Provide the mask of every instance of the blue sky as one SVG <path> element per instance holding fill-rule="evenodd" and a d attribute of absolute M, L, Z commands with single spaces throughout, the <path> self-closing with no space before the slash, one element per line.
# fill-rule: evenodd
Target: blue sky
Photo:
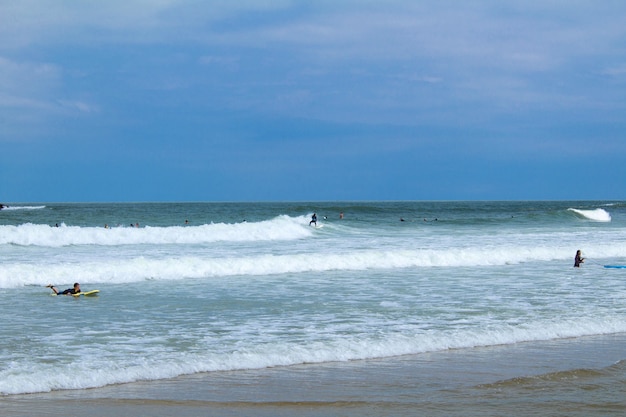
<path fill-rule="evenodd" d="M 93 201 L 238 201 L 626 199 L 626 2 L 618 1 L 307 1 L 237 1 L 113 0 L 98 2 L 25 0 L 0 2 L 0 202 Z"/>

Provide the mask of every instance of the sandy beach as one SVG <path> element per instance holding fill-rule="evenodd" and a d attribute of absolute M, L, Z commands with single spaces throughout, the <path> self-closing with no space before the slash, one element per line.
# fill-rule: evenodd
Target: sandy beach
<path fill-rule="evenodd" d="M 465 349 L 376 360 L 304 365 L 246 371 L 205 373 L 166 380 L 117 385 L 91 390 L 61 391 L 42 394 L 7 396 L 2 399 L 3 416 L 11 417 L 36 415 L 56 417 L 77 415 L 102 416 L 122 415 L 135 416 L 294 416 L 313 416 L 332 415 L 351 416 L 412 415 L 449 416 L 549 415 L 556 416 L 623 415 L 626 410 L 626 367 L 622 361 L 626 356 L 626 335 L 621 334 L 472 349 Z"/>

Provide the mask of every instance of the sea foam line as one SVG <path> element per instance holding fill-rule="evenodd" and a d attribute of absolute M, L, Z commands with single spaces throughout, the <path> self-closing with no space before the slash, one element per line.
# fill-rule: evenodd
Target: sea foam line
<path fill-rule="evenodd" d="M 432 250 L 396 250 L 392 251 L 358 250 L 337 254 L 328 254 L 312 256 L 308 253 L 278 255 L 274 254 L 234 257 L 201 257 L 195 256 L 154 259 L 142 257 L 114 260 L 94 260 L 71 263 L 67 262 L 52 264 L 45 260 L 33 263 L 7 262 L 0 264 L 0 288 L 15 288 L 27 285 L 45 285 L 49 283 L 61 283 L 78 280 L 82 283 L 128 283 L 149 280 L 176 280 L 234 276 L 255 276 L 279 274 L 336 271 L 376 270 L 402 268 L 499 266 L 533 262 L 561 260 L 569 265 L 573 255 L 570 247 L 518 247 L 511 247 Z M 626 250 L 626 243 L 592 248 L 604 256 L 621 256 Z M 586 256 L 594 253 L 587 249 Z"/>
<path fill-rule="evenodd" d="M 84 227 L 63 225 L 59 227 L 29 223 L 17 226 L 0 226 L 0 245 L 7 244 L 26 246 L 60 247 L 75 245 L 98 245 L 107 246 L 149 244 L 194 244 L 227 241 L 239 242 L 249 241 L 290 240 L 305 238 L 312 234 L 312 228 L 307 227 L 303 219 L 286 216 L 282 215 L 270 220 L 252 223 L 214 223 L 197 226 L 144 227 L 140 228 L 124 227 L 105 228 L 101 227 Z"/>
<path fill-rule="evenodd" d="M 611 217 L 610 213 L 603 209 L 599 208 L 592 210 L 584 210 L 572 208 L 567 209 L 579 215 L 590 220 L 601 222 L 611 222 Z"/>
<path fill-rule="evenodd" d="M 46 206 L 45 205 L 42 205 L 38 206 L 6 206 L 1 209 L 7 211 L 27 210 L 38 210 L 46 208 Z"/>
<path fill-rule="evenodd" d="M 386 358 L 440 351 L 541 341 L 626 332 L 626 323 L 619 316 L 558 321 L 539 321 L 518 326 L 504 324 L 490 328 L 450 329 L 437 332 L 420 332 L 412 334 L 357 335 L 353 337 L 339 336 L 331 340 L 313 340 L 297 342 L 287 340 L 264 343 L 249 341 L 245 344 L 239 344 L 236 350 L 217 351 L 209 347 L 203 352 L 184 352 L 185 361 L 179 360 L 182 352 L 162 349 L 152 350 L 143 355 L 102 355 L 101 351 L 93 357 L 88 353 L 63 367 L 54 364 L 37 362 L 37 358 L 12 364 L 10 368 L 0 369 L 0 395 L 21 394 L 62 390 L 95 388 L 115 384 L 164 379 L 204 372 L 248 370 L 280 366 Z"/>

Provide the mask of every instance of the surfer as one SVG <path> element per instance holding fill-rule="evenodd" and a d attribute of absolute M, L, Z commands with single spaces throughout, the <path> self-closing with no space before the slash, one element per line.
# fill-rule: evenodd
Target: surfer
<path fill-rule="evenodd" d="M 313 213 L 311 220 L 309 224 L 309 226 L 314 223 L 316 227 L 317 225 L 317 218 L 316 213 Z"/>
<path fill-rule="evenodd" d="M 67 289 L 62 292 L 59 292 L 57 288 L 51 284 L 50 283 L 47 287 L 52 289 L 53 292 L 58 295 L 70 295 L 77 294 L 81 293 L 80 284 L 78 283 L 74 283 L 73 288 L 71 288 Z"/>
<path fill-rule="evenodd" d="M 574 267 L 580 267 L 580 264 L 584 263 L 584 259 L 582 256 L 581 250 L 577 250 L 574 261 Z"/>

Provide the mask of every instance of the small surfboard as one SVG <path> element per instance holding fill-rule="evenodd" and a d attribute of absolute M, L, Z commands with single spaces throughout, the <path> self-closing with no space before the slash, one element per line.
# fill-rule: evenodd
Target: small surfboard
<path fill-rule="evenodd" d="M 76 293 L 78 294 L 71 294 L 75 297 L 78 297 L 82 295 L 87 296 L 93 296 L 98 294 L 99 292 L 99 290 L 89 290 L 91 291 Z"/>
<path fill-rule="evenodd" d="M 604 268 L 623 269 L 626 269 L 626 265 L 604 265 Z"/>
<path fill-rule="evenodd" d="M 98 294 L 99 292 L 99 290 L 89 290 L 91 291 L 82 292 L 75 294 L 58 294 L 54 293 L 50 294 L 51 296 L 64 295 L 70 295 L 76 297 L 80 297 L 81 295 L 88 296 L 94 296 Z"/>

